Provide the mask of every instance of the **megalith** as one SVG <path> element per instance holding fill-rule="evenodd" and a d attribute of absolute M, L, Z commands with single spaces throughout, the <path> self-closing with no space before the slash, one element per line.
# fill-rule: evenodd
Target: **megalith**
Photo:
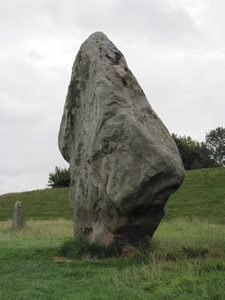
<path fill-rule="evenodd" d="M 150 105 L 142 89 L 129 68 L 123 55 L 109 39 L 102 32 L 95 32 L 81 46 L 74 63 L 60 127 L 58 143 L 61 153 L 70 166 L 70 200 L 73 212 L 75 238 L 83 239 L 108 246 L 122 248 L 126 245 L 135 246 L 147 237 L 152 237 L 164 214 L 165 206 L 170 194 L 176 191 L 183 181 L 184 175 L 184 168 L 175 143 L 163 123 Z"/>
<path fill-rule="evenodd" d="M 25 224 L 24 211 L 22 205 L 23 204 L 19 201 L 17 201 L 14 206 L 13 218 L 12 223 L 12 227 L 17 230 L 21 230 L 25 228 Z"/>

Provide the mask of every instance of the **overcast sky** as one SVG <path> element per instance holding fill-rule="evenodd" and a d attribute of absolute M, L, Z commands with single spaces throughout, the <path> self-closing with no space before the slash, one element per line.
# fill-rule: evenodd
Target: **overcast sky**
<path fill-rule="evenodd" d="M 96 31 L 103 31 L 121 51 L 124 55 L 130 68 L 142 87 L 151 105 L 170 131 L 182 135 L 190 135 L 194 140 L 203 141 L 207 132 L 220 126 L 225 127 L 225 0 L 48 0 L 0 0 L 0 146 L 0 194 L 46 188 L 49 173 L 55 170 L 55 166 L 68 167 L 67 163 L 62 158 L 57 145 L 57 137 L 73 62 L 81 44 L 89 35 Z"/>

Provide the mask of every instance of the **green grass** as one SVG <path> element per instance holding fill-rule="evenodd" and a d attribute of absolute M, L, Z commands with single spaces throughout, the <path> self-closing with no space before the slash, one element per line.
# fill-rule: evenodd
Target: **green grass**
<path fill-rule="evenodd" d="M 0 197 L 0 221 L 7 220 L 12 218 L 14 204 L 18 201 L 21 201 L 24 209 L 25 219 L 44 220 L 62 218 L 68 219 L 72 220 L 72 214 L 71 209 L 69 203 L 69 188 L 60 188 L 58 189 L 49 189 L 18 193 L 13 193 L 2 195 Z"/>
<path fill-rule="evenodd" d="M 168 202 L 166 214 L 164 221 L 173 220 L 181 217 L 189 219 L 198 218 L 209 222 L 220 223 L 225 223 L 225 168 L 213 168 L 211 169 L 201 169 L 186 172 L 186 176 L 183 184 L 179 190 L 171 196 Z M 0 196 L 0 221 L 11 219 L 12 217 L 14 203 L 17 201 L 21 201 L 23 205 L 26 219 L 42 220 L 62 218 L 67 219 L 72 219 L 72 214 L 68 199 L 69 195 L 69 188 L 62 188 L 60 189 L 49 189 L 18 193 L 13 193 Z"/>
<path fill-rule="evenodd" d="M 172 220 L 176 218 L 185 218 L 192 219 L 196 218 L 204 220 L 209 222 L 216 223 L 225 223 L 225 168 L 214 168 L 210 169 L 202 169 L 190 171 L 186 171 L 186 176 L 182 186 L 178 191 L 171 196 L 168 202 L 165 220 Z"/>
<path fill-rule="evenodd" d="M 166 216 L 160 224 L 154 235 L 149 248 L 132 253 L 133 256 L 121 257 L 113 257 L 101 247 L 74 240 L 73 235 L 73 223 L 68 198 L 68 188 L 50 189 L 20 193 L 7 194 L 0 196 L 0 299 L 6 300 L 25 299 L 84 300 L 169 300 L 210 299 L 221 300 L 225 299 L 225 212 L 224 207 L 225 191 L 224 187 L 225 177 L 225 168 L 216 168 L 190 171 L 186 172 L 186 178 L 181 188 L 171 196 L 168 202 Z M 25 212 L 26 229 L 19 231 L 12 230 L 11 218 L 15 201 L 22 201 Z"/>
<path fill-rule="evenodd" d="M 127 300 L 188 299 L 225 299 L 225 225 L 211 224 L 200 221 L 189 222 L 183 219 L 161 223 L 153 238 L 152 245 L 145 254 L 139 253 L 134 257 L 128 257 L 101 259 L 95 259 L 86 253 L 73 260 L 58 257 L 63 246 L 73 239 L 72 220 L 57 220 L 27 221 L 27 229 L 20 231 L 12 231 L 10 221 L 0 221 L 0 299 L 8 300 L 13 299 L 38 299 L 115 300 Z"/>

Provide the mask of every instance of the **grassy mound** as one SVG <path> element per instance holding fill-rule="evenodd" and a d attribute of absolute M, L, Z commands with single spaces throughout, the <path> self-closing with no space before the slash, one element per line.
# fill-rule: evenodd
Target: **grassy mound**
<path fill-rule="evenodd" d="M 68 199 L 69 197 L 69 188 L 61 188 L 59 189 L 50 189 L 31 191 L 30 192 L 14 193 L 7 194 L 0 196 L 0 221 L 10 219 L 12 218 L 13 211 L 14 205 L 16 201 L 21 201 L 24 209 L 25 219 L 44 220 L 61 218 L 68 219 L 72 219 L 72 214 Z"/>
<path fill-rule="evenodd" d="M 214 168 L 212 169 L 201 169 L 186 172 L 186 176 L 183 184 L 179 190 L 171 196 L 168 202 L 166 214 L 164 220 L 167 221 L 183 217 L 183 218 L 194 219 L 196 218 L 215 223 L 225 223 L 225 209 L 224 211 L 225 190 L 224 186 L 225 180 L 225 168 Z M 68 199 L 69 195 L 69 188 L 62 188 L 60 189 L 47 189 L 28 192 L 7 194 L 0 196 L 0 221 L 11 219 L 13 211 L 13 206 L 16 201 L 21 201 L 23 205 L 26 219 L 42 220 L 62 218 L 67 219 L 72 219 L 72 214 Z"/>
<path fill-rule="evenodd" d="M 225 200 L 225 168 L 214 168 L 210 169 L 203 169 L 188 171 L 186 172 L 186 176 L 183 184 L 179 190 L 171 196 L 168 202 L 166 213 L 164 220 L 172 220 L 176 218 L 182 218 L 195 219 L 195 218 L 214 223 L 225 223 L 225 212 L 224 208 Z"/>

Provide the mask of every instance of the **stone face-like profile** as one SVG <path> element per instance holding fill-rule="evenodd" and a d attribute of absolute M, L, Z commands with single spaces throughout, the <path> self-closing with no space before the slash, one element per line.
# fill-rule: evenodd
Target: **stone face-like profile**
<path fill-rule="evenodd" d="M 182 183 L 184 176 L 184 169 L 176 146 L 168 131 L 148 102 L 143 91 L 127 66 L 124 56 L 102 32 L 95 32 L 82 45 L 78 53 L 72 69 L 72 74 L 65 105 L 59 135 L 59 148 L 64 158 L 69 162 L 71 175 L 70 200 L 73 211 L 75 237 L 110 246 L 123 247 L 130 244 L 135 245 L 147 236 L 152 236 L 164 214 L 164 207 L 169 197 Z"/>
<path fill-rule="evenodd" d="M 19 201 L 18 200 L 15 204 L 14 208 L 13 217 L 12 225 L 14 229 L 19 230 L 23 229 L 25 228 L 25 224 L 24 211 L 22 205 L 23 204 Z"/>

